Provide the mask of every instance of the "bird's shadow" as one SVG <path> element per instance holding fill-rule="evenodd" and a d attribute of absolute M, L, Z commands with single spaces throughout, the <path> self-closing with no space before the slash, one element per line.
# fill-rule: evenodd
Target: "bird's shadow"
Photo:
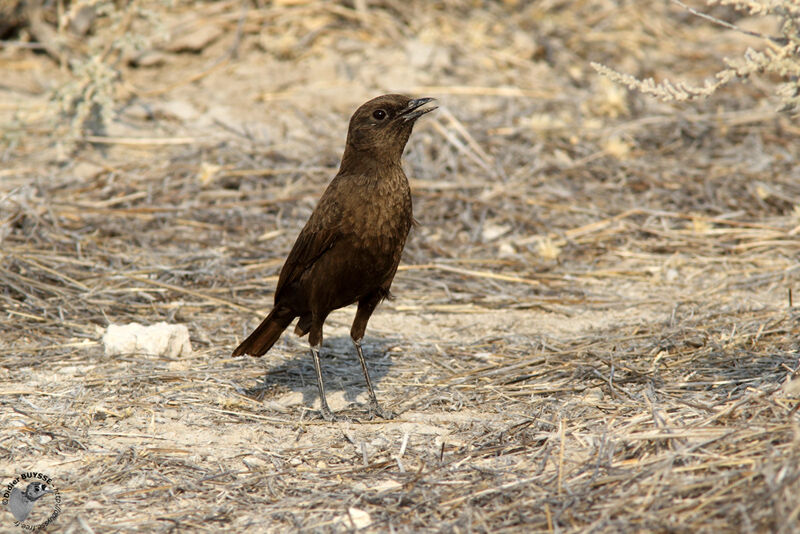
<path fill-rule="evenodd" d="M 312 357 L 307 343 L 303 340 L 284 346 L 283 352 L 293 354 L 289 358 L 273 364 L 267 363 L 266 374 L 252 386 L 243 388 L 245 395 L 258 401 L 277 396 L 286 390 L 300 392 L 304 395 L 302 400 L 304 408 L 312 408 L 318 397 L 317 380 Z M 356 403 L 360 395 L 363 401 L 368 388 L 361 368 L 356 349 L 349 336 L 325 337 L 320 353 L 320 364 L 327 397 L 330 403 L 332 395 L 339 391 L 343 392 L 345 401 L 349 403 Z M 393 364 L 390 349 L 400 344 L 399 338 L 387 338 L 371 339 L 363 338 L 362 349 L 373 387 L 381 390 L 380 382 L 389 372 Z M 269 352 L 264 358 L 270 358 Z"/>

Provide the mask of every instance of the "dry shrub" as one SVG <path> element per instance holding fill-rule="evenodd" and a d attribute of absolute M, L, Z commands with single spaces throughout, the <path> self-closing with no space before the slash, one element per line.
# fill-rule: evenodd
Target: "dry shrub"
<path fill-rule="evenodd" d="M 764 40 L 763 50 L 748 49 L 739 57 L 725 60 L 727 67 L 717 72 L 712 81 L 708 81 L 701 87 L 682 82 L 674 83 L 667 79 L 658 83 L 652 78 L 640 80 L 630 75 L 619 72 L 602 64 L 593 62 L 592 66 L 599 72 L 616 82 L 666 101 L 685 101 L 710 96 L 723 86 L 735 80 L 745 81 L 758 74 L 775 75 L 784 81 L 776 91 L 783 105 L 783 110 L 795 113 L 800 109 L 800 5 L 791 0 L 762 0 L 758 1 L 738 0 L 706 0 L 708 5 L 731 6 L 736 10 L 760 17 L 777 17 L 780 21 L 779 28 L 780 36 L 769 36 L 746 30 L 694 9 L 677 0 L 671 0 L 695 15 L 728 28 Z"/>
<path fill-rule="evenodd" d="M 109 0 L 79 0 L 57 6 L 33 2 L 20 8 L 18 4 L 15 11 L 21 15 L 17 21 L 17 28 L 25 28 L 30 35 L 69 75 L 63 83 L 55 85 L 50 92 L 52 127 L 59 131 L 67 149 L 71 149 L 87 135 L 103 133 L 112 120 L 118 104 L 128 97 L 123 77 L 124 65 L 137 54 L 165 36 L 165 29 L 154 9 L 168 1 L 150 2 L 116 2 Z"/>

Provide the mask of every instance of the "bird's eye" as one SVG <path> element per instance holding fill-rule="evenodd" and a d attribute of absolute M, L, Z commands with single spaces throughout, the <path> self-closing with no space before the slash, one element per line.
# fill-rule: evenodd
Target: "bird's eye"
<path fill-rule="evenodd" d="M 373 117 L 377 120 L 383 120 L 387 115 L 387 114 L 383 109 L 379 109 L 373 112 Z"/>

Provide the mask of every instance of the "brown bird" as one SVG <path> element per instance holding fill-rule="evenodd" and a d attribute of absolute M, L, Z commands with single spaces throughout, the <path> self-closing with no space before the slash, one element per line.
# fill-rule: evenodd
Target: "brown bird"
<path fill-rule="evenodd" d="M 295 331 L 299 337 L 308 333 L 311 353 L 315 367 L 323 419 L 336 420 L 327 403 L 319 358 L 319 352 L 323 337 L 323 324 L 330 311 L 358 302 L 351 334 L 365 378 L 370 400 L 370 415 L 390 419 L 394 414 L 381 408 L 374 393 L 363 354 L 361 344 L 369 318 L 379 303 L 388 296 L 413 219 L 411 196 L 407 178 L 401 167 L 401 157 L 416 120 L 437 107 L 422 107 L 433 98 L 412 99 L 398 94 L 389 94 L 372 99 L 357 109 L 350 121 L 346 144 L 339 171 L 328 186 L 298 237 L 281 270 L 275 292 L 273 309 L 258 327 L 233 352 L 233 356 L 245 354 L 261 356 L 268 351 L 291 322 L 299 316 Z"/>

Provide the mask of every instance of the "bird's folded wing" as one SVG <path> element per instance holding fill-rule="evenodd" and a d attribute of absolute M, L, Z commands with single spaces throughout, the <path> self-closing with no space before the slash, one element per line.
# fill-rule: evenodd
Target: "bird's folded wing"
<path fill-rule="evenodd" d="M 341 207 L 338 203 L 328 201 L 324 195 L 319 204 L 312 214 L 298 237 L 281 270 L 278 283 L 276 287 L 275 298 L 277 302 L 283 289 L 290 286 L 324 254 L 331 249 L 341 234 Z"/>

